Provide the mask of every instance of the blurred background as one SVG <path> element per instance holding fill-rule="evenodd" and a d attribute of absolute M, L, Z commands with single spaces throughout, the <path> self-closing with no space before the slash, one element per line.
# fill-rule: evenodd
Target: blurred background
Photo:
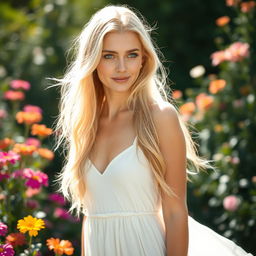
<path fill-rule="evenodd" d="M 255 106 L 256 82 L 255 65 L 255 1 L 223 0 L 167 0 L 114 1 L 94 0 L 26 0 L 14 1 L 0 0 L 0 69 L 1 101 L 0 105 L 1 123 L 0 142 L 2 153 L 12 149 L 14 143 L 26 143 L 26 139 L 33 137 L 29 132 L 30 126 L 18 121 L 16 113 L 27 104 L 40 107 L 43 112 L 42 123 L 51 128 L 58 114 L 59 92 L 54 88 L 46 89 L 50 84 L 48 77 L 62 78 L 71 56 L 67 52 L 75 38 L 93 13 L 107 4 L 126 4 L 134 8 L 143 15 L 150 25 L 156 28 L 152 33 L 153 40 L 157 43 L 164 56 L 163 61 L 169 72 L 170 88 L 184 119 L 192 125 L 191 130 L 200 134 L 194 138 L 197 142 L 200 154 L 215 161 L 218 172 L 203 173 L 192 177 L 193 182 L 188 184 L 188 204 L 190 213 L 195 219 L 235 242 L 251 253 L 256 253 L 255 242 L 256 193 L 255 134 L 256 123 Z M 81 220 L 60 212 L 68 209 L 68 205 L 49 199 L 49 195 L 55 193 L 56 188 L 52 182 L 55 174 L 61 169 L 63 160 L 60 152 L 55 152 L 55 156 L 38 160 L 38 154 L 30 154 L 31 161 L 23 160 L 23 167 L 39 169 L 48 175 L 48 184 L 41 193 L 28 198 L 24 191 L 22 195 L 15 190 L 16 185 L 24 186 L 23 182 L 5 178 L 0 179 L 1 189 L 1 222 L 8 224 L 9 232 L 17 232 L 16 227 L 17 221 L 29 214 L 45 219 L 47 226 L 34 241 L 42 244 L 41 255 L 53 255 L 46 247 L 46 238 L 55 237 L 71 241 L 75 249 L 75 255 L 80 255 Z M 27 80 L 31 85 L 29 89 L 20 89 L 26 94 L 25 99 L 11 99 L 6 96 L 7 91 L 18 89 L 11 86 L 13 80 Z M 54 143 L 53 135 L 40 137 L 42 145 L 51 151 Z M 2 166 L 2 175 L 9 174 L 22 165 Z M 22 252 L 27 245 L 13 245 L 17 252 Z M 13 143 L 3 144 L 5 138 L 13 139 Z M 32 199 L 34 204 L 32 208 L 26 206 Z M 2 237 L 3 244 L 6 239 Z"/>

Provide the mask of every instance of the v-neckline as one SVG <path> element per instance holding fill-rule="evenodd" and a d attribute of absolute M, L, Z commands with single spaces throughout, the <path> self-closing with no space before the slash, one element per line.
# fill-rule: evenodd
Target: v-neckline
<path fill-rule="evenodd" d="M 117 159 L 127 151 L 133 147 L 136 141 L 137 137 L 136 135 L 135 137 L 132 144 L 123 150 L 114 157 L 112 159 L 107 165 L 105 169 L 104 168 L 103 172 L 100 172 L 96 166 L 94 164 L 88 157 L 88 159 L 92 166 L 95 170 L 100 176 L 104 176 L 106 172 L 114 161 Z"/>

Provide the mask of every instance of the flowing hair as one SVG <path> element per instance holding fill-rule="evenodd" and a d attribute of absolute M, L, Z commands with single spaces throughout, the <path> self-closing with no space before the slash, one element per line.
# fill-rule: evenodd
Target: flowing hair
<path fill-rule="evenodd" d="M 104 101 L 104 90 L 96 72 L 96 69 L 101 57 L 104 37 L 107 33 L 114 31 L 120 32 L 131 31 L 136 33 L 141 42 L 145 58 L 141 71 L 136 81 L 132 86 L 130 94 L 127 101 L 128 109 L 134 111 L 133 119 L 139 146 L 148 160 L 150 166 L 158 188 L 171 196 L 175 194 L 165 181 L 164 177 L 166 169 L 165 162 L 159 148 L 159 142 L 152 116 L 151 104 L 160 104 L 171 101 L 177 111 L 181 127 L 185 137 L 187 165 L 191 166 L 196 172 L 192 172 L 186 167 L 188 181 L 188 174 L 197 173 L 202 169 L 212 168 L 209 161 L 198 156 L 195 142 L 193 141 L 186 123 L 182 119 L 174 102 L 167 96 L 167 72 L 161 61 L 161 53 L 151 38 L 152 28 L 147 24 L 142 15 L 126 5 L 109 5 L 96 12 L 84 27 L 80 35 L 76 38 L 72 47 L 74 51 L 74 59 L 69 66 L 62 79 L 53 79 L 56 83 L 52 86 L 60 86 L 59 114 L 55 123 L 56 141 L 54 151 L 63 145 L 64 163 L 62 170 L 56 176 L 56 182 L 60 185 L 58 189 L 71 204 L 70 211 L 75 210 L 78 217 L 85 207 L 84 199 L 86 191 L 86 162 L 95 140 L 101 108 Z"/>

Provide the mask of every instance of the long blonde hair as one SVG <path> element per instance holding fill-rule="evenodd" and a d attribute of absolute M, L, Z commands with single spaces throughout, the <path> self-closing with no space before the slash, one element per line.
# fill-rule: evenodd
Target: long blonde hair
<path fill-rule="evenodd" d="M 161 54 L 157 47 L 152 40 L 150 35 L 152 30 L 140 14 L 135 15 L 135 11 L 125 5 L 117 6 L 110 5 L 103 8 L 94 14 L 74 42 L 73 47 L 75 51 L 75 57 L 62 79 L 54 79 L 58 82 L 53 86 L 60 86 L 60 99 L 59 108 L 60 112 L 56 121 L 56 126 L 55 130 L 56 138 L 55 151 L 63 144 L 64 160 L 64 165 L 60 173 L 58 173 L 56 180 L 60 186 L 58 190 L 71 202 L 71 206 L 70 211 L 76 210 L 77 216 L 79 216 L 84 207 L 84 198 L 86 190 L 85 176 L 86 172 L 86 164 L 87 159 L 95 140 L 97 130 L 101 107 L 104 100 L 104 93 L 102 85 L 95 71 L 100 60 L 102 49 L 104 36 L 109 32 L 114 31 L 132 31 L 137 34 L 142 44 L 146 58 L 138 78 L 132 87 L 131 93 L 128 99 L 128 108 L 134 111 L 134 124 L 138 140 L 138 144 L 148 160 L 155 178 L 155 181 L 159 188 L 170 196 L 174 195 L 173 191 L 167 184 L 164 179 L 165 171 L 165 162 L 159 148 L 158 142 L 158 138 L 152 117 L 152 113 L 150 107 L 151 102 L 159 104 L 169 101 L 167 94 L 167 73 L 160 59 Z M 195 143 L 192 139 L 186 124 L 178 114 L 185 139 L 188 164 L 194 167 L 196 173 L 203 169 L 210 168 L 211 166 L 208 161 L 198 156 Z M 186 173 L 191 173 L 188 169 Z"/>

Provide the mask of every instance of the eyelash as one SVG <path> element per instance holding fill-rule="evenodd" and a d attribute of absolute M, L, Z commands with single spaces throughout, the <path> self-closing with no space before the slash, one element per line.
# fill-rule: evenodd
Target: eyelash
<path fill-rule="evenodd" d="M 111 54 L 107 54 L 102 56 L 106 59 L 111 59 L 106 57 L 108 56 L 114 56 Z M 138 54 L 136 53 L 131 53 L 127 56 L 132 55 L 134 55 L 134 58 L 138 57 Z"/>

